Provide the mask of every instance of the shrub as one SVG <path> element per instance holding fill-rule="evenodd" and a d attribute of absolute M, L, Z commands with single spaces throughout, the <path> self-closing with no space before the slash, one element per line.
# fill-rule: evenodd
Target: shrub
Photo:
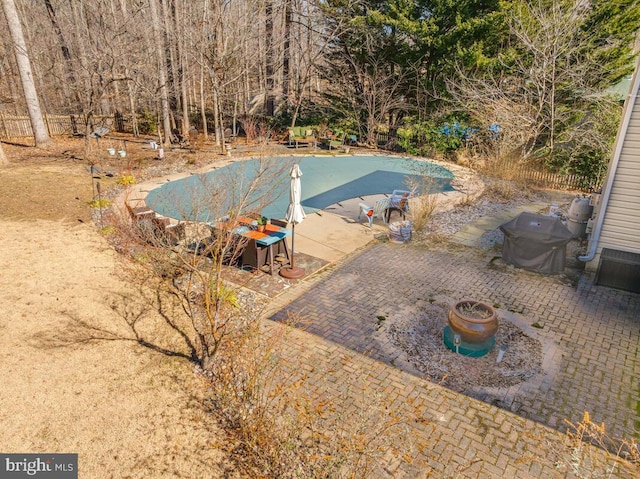
<path fill-rule="evenodd" d="M 419 233 L 425 229 L 429 221 L 433 215 L 438 204 L 438 193 L 429 193 L 434 190 L 434 185 L 435 181 L 433 177 L 426 175 L 414 181 L 409 181 L 409 187 L 412 191 L 421 192 L 421 194 L 411 199 L 411 218 L 414 230 Z"/>
<path fill-rule="evenodd" d="M 454 118 L 444 121 L 439 120 L 415 122 L 410 118 L 406 118 L 404 126 L 398 129 L 398 144 L 406 151 L 411 154 L 429 156 L 434 152 L 446 156 L 463 147 L 471 134 L 473 129 L 465 123 Z"/>
<path fill-rule="evenodd" d="M 485 190 L 484 195 L 494 200 L 505 202 L 507 202 L 519 196 L 520 192 L 512 182 L 503 180 L 496 180 L 489 184 Z"/>
<path fill-rule="evenodd" d="M 131 175 L 124 175 L 122 176 L 116 180 L 116 183 L 121 186 L 129 186 L 137 184 L 135 178 Z"/>
<path fill-rule="evenodd" d="M 568 470 L 574 477 L 586 478 L 613 477 L 637 477 L 640 472 L 640 444 L 634 439 L 613 439 L 606 433 L 605 423 L 597 424 L 592 421 L 589 413 L 585 411 L 581 422 L 574 424 L 567 421 L 569 428 L 566 434 L 565 441 L 566 448 L 559 454 L 558 469 Z"/>
<path fill-rule="evenodd" d="M 91 208 L 105 208 L 110 207 L 111 203 L 108 199 L 104 198 L 96 198 L 94 199 L 88 203 Z"/>
<path fill-rule="evenodd" d="M 147 110 L 143 110 L 138 113 L 138 129 L 140 134 L 147 135 L 153 135 L 157 134 L 157 128 L 156 117 L 152 113 Z"/>
<path fill-rule="evenodd" d="M 410 420 L 387 406 L 383 397 L 371 392 L 361 399 L 366 406 L 346 415 L 341 410 L 341 404 L 350 397 L 353 391 L 366 389 L 365 384 L 373 379 L 373 374 L 365 371 L 344 380 L 340 393 L 325 392 L 319 396 L 316 385 L 309 381 L 309 374 L 298 369 L 296 359 L 281 352 L 291 330 L 283 324 L 270 325 L 265 329 L 257 320 L 248 320 L 223 345 L 214 359 L 210 373 L 212 390 L 212 411 L 218 414 L 226 429 L 235 435 L 233 454 L 249 477 L 295 478 L 340 477 L 361 478 L 376 477 L 391 453 L 400 461 L 411 456 L 414 445 L 404 426 Z M 411 411 L 419 418 L 424 413 L 417 404 Z M 328 365 L 326 374 L 331 375 L 332 366 Z M 348 361 L 347 356 L 335 361 Z"/>

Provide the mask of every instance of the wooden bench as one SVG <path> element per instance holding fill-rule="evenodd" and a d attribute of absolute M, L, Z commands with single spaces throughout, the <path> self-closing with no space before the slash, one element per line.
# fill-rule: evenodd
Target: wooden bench
<path fill-rule="evenodd" d="M 300 145 L 307 145 L 311 144 L 315 148 L 317 145 L 317 140 L 313 132 L 313 128 L 309 127 L 294 127 L 289 129 L 289 146 L 295 146 L 296 150 Z"/>

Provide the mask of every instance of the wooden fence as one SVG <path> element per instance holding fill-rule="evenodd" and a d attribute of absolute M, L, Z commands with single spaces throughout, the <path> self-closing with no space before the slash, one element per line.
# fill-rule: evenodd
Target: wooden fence
<path fill-rule="evenodd" d="M 597 181 L 585 176 L 574 174 L 567 174 L 555 173 L 528 168 L 523 166 L 514 170 L 514 179 L 526 182 L 532 185 L 544 187 L 551 189 L 579 191 L 591 193 L 600 189 L 602 185 L 602 180 Z"/>
<path fill-rule="evenodd" d="M 81 114 L 65 115 L 54 115 L 44 114 L 43 117 L 50 136 L 70 135 L 83 134 L 86 120 L 85 116 Z M 30 121 L 28 116 L 14 116 L 4 115 L 0 113 L 0 139 L 6 140 L 19 139 L 33 137 L 33 133 Z M 122 115 L 93 115 L 90 122 L 92 130 L 99 126 L 103 126 L 121 132 L 132 132 L 131 121 Z"/>

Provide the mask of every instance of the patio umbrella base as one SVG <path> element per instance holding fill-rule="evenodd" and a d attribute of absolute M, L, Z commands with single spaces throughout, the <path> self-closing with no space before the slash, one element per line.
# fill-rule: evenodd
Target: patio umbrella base
<path fill-rule="evenodd" d="M 280 270 L 280 275 L 288 279 L 297 279 L 302 278 L 305 274 L 305 269 L 295 266 L 293 267 L 285 267 Z"/>

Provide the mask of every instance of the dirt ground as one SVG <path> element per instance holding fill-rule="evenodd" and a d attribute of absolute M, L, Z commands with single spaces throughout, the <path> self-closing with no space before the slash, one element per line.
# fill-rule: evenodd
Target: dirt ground
<path fill-rule="evenodd" d="M 132 294 L 124 278 L 119 276 L 119 259 L 92 223 L 89 203 L 100 181 L 103 192 L 109 188 L 120 173 L 154 162 L 155 153 L 143 143 L 127 142 L 127 159 L 108 159 L 105 144 L 93 145 L 94 160 L 102 173 L 113 171 L 116 175 L 92 178 L 80 139 L 63 139 L 47 150 L 2 143 L 10 164 L 0 168 L 0 290 L 0 364 L 3 382 L 0 392 L 0 451 L 18 453 L 78 453 L 80 478 L 195 477 L 230 477 L 233 466 L 226 457 L 224 433 L 218 429 L 211 415 L 203 409 L 204 384 L 193 372 L 193 366 L 185 357 L 165 355 L 138 344 L 126 321 L 126 311 L 141 311 L 143 327 L 159 342 L 182 354 L 180 343 L 171 336 L 167 326 L 145 306 L 143 297 Z"/>

